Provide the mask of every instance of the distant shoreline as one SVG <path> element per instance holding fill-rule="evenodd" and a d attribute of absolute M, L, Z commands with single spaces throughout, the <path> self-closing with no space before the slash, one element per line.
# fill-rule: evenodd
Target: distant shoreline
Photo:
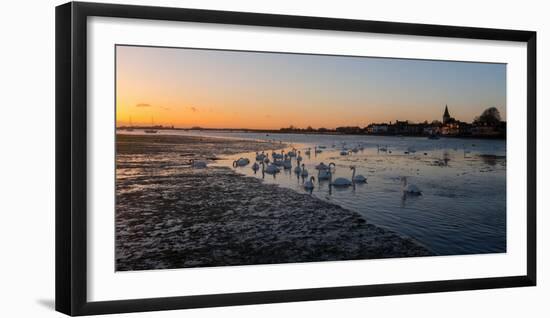
<path fill-rule="evenodd" d="M 388 134 L 343 133 L 331 131 L 329 132 L 320 132 L 316 131 L 312 132 L 300 131 L 291 131 L 269 130 L 241 129 L 217 129 L 211 128 L 193 129 L 187 128 L 153 127 L 132 127 L 132 129 L 141 130 L 152 129 L 168 131 L 172 130 L 177 131 L 188 131 L 199 132 L 203 131 L 210 132 L 227 132 L 236 133 L 240 132 L 245 133 L 254 133 L 277 134 L 315 135 L 344 136 L 367 136 L 396 137 L 401 138 L 403 137 L 428 138 L 430 135 L 410 135 Z M 468 139 L 479 139 L 506 140 L 506 136 L 483 136 L 461 135 L 438 135 L 439 138 L 443 139 L 450 138 L 455 139 L 459 138 Z M 128 127 L 117 127 L 117 131 L 121 130 L 123 131 Z"/>

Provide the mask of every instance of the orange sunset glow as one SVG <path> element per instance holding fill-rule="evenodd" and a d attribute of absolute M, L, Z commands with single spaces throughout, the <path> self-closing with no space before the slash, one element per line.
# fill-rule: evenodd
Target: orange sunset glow
<path fill-rule="evenodd" d="M 398 120 L 429 121 L 439 118 L 443 104 L 452 105 L 455 118 L 469 122 L 488 106 L 497 106 L 506 119 L 505 64 L 452 62 L 293 54 L 124 46 L 117 46 L 116 73 L 116 106 L 117 126 L 132 125 L 143 126 L 152 124 L 187 128 L 195 126 L 215 128 L 277 129 L 292 125 L 296 127 L 334 128 L 340 126 L 364 126 L 373 122 L 386 122 Z"/>

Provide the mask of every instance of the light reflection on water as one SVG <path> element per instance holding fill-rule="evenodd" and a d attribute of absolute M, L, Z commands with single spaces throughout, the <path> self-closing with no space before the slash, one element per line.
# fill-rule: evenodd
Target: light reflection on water
<path fill-rule="evenodd" d="M 368 177 L 368 183 L 342 189 L 330 187 L 328 181 L 315 181 L 315 187 L 311 194 L 320 199 L 335 203 L 361 214 L 370 222 L 416 239 L 440 255 L 506 252 L 506 142 L 502 140 L 488 140 L 449 138 L 432 140 L 425 138 L 405 137 L 277 134 L 181 131 L 175 134 L 281 141 L 293 147 L 284 149 L 286 153 L 294 147 L 300 151 L 310 176 L 318 176 L 314 167 L 321 162 L 337 164 L 333 178 L 342 177 L 351 179 L 350 165 L 356 166 L 357 173 Z M 275 176 L 252 171 L 251 166 L 255 159 L 255 152 L 230 156 L 216 163 L 220 165 L 232 167 L 233 160 L 243 157 L 249 158 L 251 163 L 244 167 L 235 168 L 238 172 L 251 177 L 262 178 L 267 183 L 277 184 L 301 192 L 308 193 L 303 186 L 304 180 L 295 174 L 296 159 L 292 157 L 292 170 L 283 170 Z M 424 193 L 420 196 L 403 196 L 400 177 L 408 176 L 408 182 L 416 184 Z M 364 149 L 346 156 L 339 155 L 344 143 L 350 149 L 361 144 Z M 315 154 L 314 146 L 325 146 L 321 153 Z M 304 155 L 306 148 L 311 148 L 311 156 Z"/>

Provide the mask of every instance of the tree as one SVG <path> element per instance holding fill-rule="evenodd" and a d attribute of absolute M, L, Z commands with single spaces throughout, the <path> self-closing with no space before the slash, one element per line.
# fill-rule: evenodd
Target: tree
<path fill-rule="evenodd" d="M 481 124 L 494 126 L 498 125 L 501 121 L 501 118 L 499 110 L 495 107 L 492 107 L 485 109 L 479 117 L 476 117 L 474 121 Z"/>

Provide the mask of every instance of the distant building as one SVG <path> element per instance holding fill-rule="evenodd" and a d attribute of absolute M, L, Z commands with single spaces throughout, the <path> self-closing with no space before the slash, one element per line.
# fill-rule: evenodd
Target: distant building
<path fill-rule="evenodd" d="M 387 134 L 388 132 L 388 125 L 387 123 L 383 123 L 381 124 L 371 124 L 367 126 L 367 132 L 370 134 Z"/>
<path fill-rule="evenodd" d="M 435 120 L 430 123 L 427 121 L 420 123 L 414 123 L 407 120 L 404 121 L 396 120 L 393 124 L 390 120 L 389 124 L 385 123 L 372 123 L 362 130 L 363 133 L 383 135 L 414 136 L 435 136 L 440 135 L 450 137 L 466 137 L 471 136 L 480 137 L 501 138 L 506 136 L 506 122 L 498 121 L 479 120 L 479 117 L 472 123 L 463 122 L 451 116 L 447 104 L 445 107 L 442 118 L 442 122 Z M 336 130 L 342 133 L 354 133 L 358 130 L 357 127 L 341 127 Z"/>
<path fill-rule="evenodd" d="M 445 107 L 444 113 L 442 119 L 443 125 L 449 124 L 456 121 L 453 117 L 451 117 L 449 112 L 448 107 L 446 104 Z"/>

